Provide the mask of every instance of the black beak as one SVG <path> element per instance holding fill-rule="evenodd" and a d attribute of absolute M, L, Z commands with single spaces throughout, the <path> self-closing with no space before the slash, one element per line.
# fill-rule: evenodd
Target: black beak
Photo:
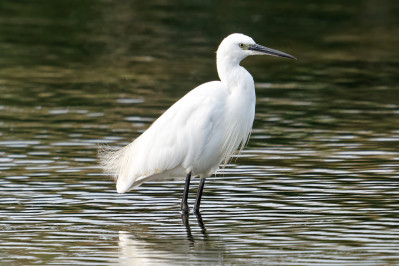
<path fill-rule="evenodd" d="M 293 59 L 297 60 L 296 59 L 295 57 L 286 53 L 274 49 L 268 48 L 257 44 L 253 44 L 248 46 L 248 50 L 251 50 L 256 51 L 262 54 L 265 54 L 273 56 L 282 57 Z"/>

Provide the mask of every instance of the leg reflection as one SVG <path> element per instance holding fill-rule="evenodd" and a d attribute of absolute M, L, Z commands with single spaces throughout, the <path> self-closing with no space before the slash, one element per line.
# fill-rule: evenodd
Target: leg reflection
<path fill-rule="evenodd" d="M 192 243 L 195 241 L 193 236 L 192 233 L 189 221 L 189 214 L 187 213 L 182 213 L 181 216 L 184 227 L 185 225 L 187 235 L 187 239 Z M 208 236 L 207 233 L 201 214 L 199 212 L 195 214 L 197 215 L 196 216 L 198 224 L 201 230 L 201 233 L 204 239 L 207 239 Z"/>
<path fill-rule="evenodd" d="M 207 234 L 205 226 L 203 222 L 202 217 L 200 212 L 196 212 L 198 213 L 195 213 L 199 227 L 201 228 L 201 232 L 205 240 L 207 238 Z"/>
<path fill-rule="evenodd" d="M 189 213 L 187 212 L 183 212 L 181 215 L 182 220 L 184 227 L 185 225 L 186 230 L 187 238 L 190 243 L 191 243 L 190 245 L 194 243 L 194 240 L 191 232 L 191 228 L 189 222 Z"/>

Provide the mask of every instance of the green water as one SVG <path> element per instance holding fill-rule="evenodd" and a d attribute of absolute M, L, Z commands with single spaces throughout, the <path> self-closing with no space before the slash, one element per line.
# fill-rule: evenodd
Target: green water
<path fill-rule="evenodd" d="M 399 51 L 399 7 L 396 1 L 241 1 L 233 3 L 224 1 L 1 1 L 0 8 L 0 265 L 177 265 L 231 264 L 268 265 L 395 265 L 399 263 Z M 295 55 L 299 61 L 268 57 L 247 58 L 242 63 L 255 78 L 257 94 L 256 116 L 251 139 L 242 154 L 206 183 L 202 207 L 202 217 L 181 217 L 179 210 L 184 182 L 149 183 L 127 194 L 118 195 L 112 182 L 102 174 L 96 158 L 98 145 L 123 146 L 140 134 L 168 107 L 195 86 L 216 79 L 215 52 L 221 40 L 231 32 L 241 32 L 251 36 L 256 42 Z M 198 181 L 194 180 L 189 203 L 191 207 Z"/>

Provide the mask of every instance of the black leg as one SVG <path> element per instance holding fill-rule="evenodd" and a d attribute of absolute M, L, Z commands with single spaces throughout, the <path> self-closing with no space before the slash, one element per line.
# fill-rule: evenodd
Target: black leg
<path fill-rule="evenodd" d="M 181 206 L 181 210 L 184 214 L 185 213 L 189 212 L 188 202 L 187 202 L 189 190 L 190 183 L 191 177 L 191 172 L 189 172 L 186 177 L 185 181 L 185 185 L 182 199 Z"/>
<path fill-rule="evenodd" d="M 201 199 L 203 191 L 203 190 L 205 183 L 205 178 L 202 178 L 200 181 L 200 182 L 195 203 L 194 208 L 194 210 L 193 210 L 195 214 L 199 213 Z"/>

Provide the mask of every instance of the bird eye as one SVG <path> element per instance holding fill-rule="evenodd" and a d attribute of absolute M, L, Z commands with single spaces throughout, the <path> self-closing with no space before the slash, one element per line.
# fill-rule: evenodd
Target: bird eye
<path fill-rule="evenodd" d="M 239 43 L 239 47 L 242 48 L 244 47 L 244 44 L 243 43 Z"/>

